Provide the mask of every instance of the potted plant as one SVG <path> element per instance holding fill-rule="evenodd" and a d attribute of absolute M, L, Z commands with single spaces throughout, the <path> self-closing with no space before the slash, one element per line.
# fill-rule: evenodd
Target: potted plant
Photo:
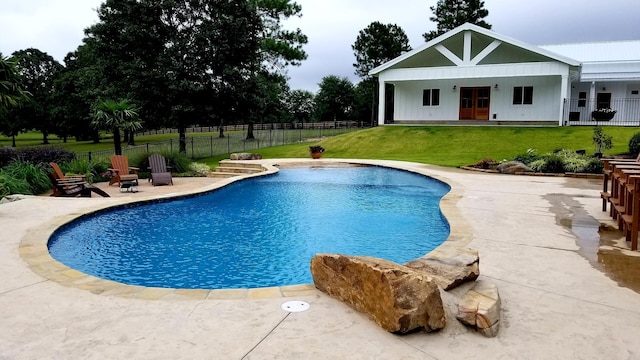
<path fill-rule="evenodd" d="M 613 148 L 612 141 L 612 136 L 604 133 L 601 126 L 595 126 L 592 138 L 596 148 L 594 156 L 601 158 L 604 151 Z"/>
<path fill-rule="evenodd" d="M 315 146 L 309 146 L 309 148 L 311 155 L 313 159 L 319 159 L 322 155 L 322 154 L 325 150 L 322 146 L 318 145 L 313 145 Z"/>
<path fill-rule="evenodd" d="M 612 119 L 615 115 L 617 111 L 610 108 L 599 108 L 593 111 L 592 112 L 592 116 L 593 120 L 598 121 L 608 121 Z"/>

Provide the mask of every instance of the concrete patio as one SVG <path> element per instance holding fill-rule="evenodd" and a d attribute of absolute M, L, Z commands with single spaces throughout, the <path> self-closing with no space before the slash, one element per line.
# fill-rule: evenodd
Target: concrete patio
<path fill-rule="evenodd" d="M 496 338 L 484 338 L 455 320 L 456 300 L 469 288 L 468 284 L 442 294 L 447 310 L 447 327 L 437 333 L 416 333 L 400 336 L 385 332 L 363 315 L 309 286 L 223 291 L 149 289 L 103 282 L 60 265 L 41 252 L 52 229 L 78 215 L 117 204 L 215 188 L 233 180 L 206 178 L 174 178 L 174 186 L 154 187 L 142 180 L 137 193 L 120 193 L 116 187 L 107 188 L 113 197 L 74 198 L 30 197 L 0 206 L 0 359 L 500 359 L 640 359 L 640 298 L 637 274 L 612 274 L 615 267 L 603 261 L 607 254 L 622 256 L 634 267 L 640 260 L 640 252 L 628 252 L 617 231 L 597 232 L 600 224 L 616 227 L 606 213 L 601 211 L 600 180 L 554 177 L 513 176 L 481 173 L 403 162 L 358 160 L 362 163 L 386 165 L 415 171 L 441 179 L 452 185 L 452 192 L 443 201 L 443 211 L 452 224 L 452 231 L 480 253 L 480 279 L 497 284 L 502 300 L 501 330 Z M 294 313 L 282 311 L 281 304 L 294 299 L 309 302 L 309 311 Z M 281 165 L 307 163 L 306 159 L 267 160 Z M 600 262 L 597 254 L 602 236 L 608 243 L 600 249 Z"/>

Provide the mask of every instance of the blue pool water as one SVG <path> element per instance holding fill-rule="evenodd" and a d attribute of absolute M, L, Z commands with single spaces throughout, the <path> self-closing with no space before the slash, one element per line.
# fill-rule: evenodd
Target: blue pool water
<path fill-rule="evenodd" d="M 449 190 L 448 185 L 427 177 L 402 171 L 376 167 L 285 168 L 275 175 L 241 181 L 204 195 L 113 209 L 81 218 L 61 228 L 52 235 L 48 245 L 52 257 L 70 267 L 95 276 L 128 284 L 158 287 L 204 289 L 264 287 L 311 283 L 310 260 L 316 253 L 337 253 L 378 257 L 401 263 L 420 257 L 442 243 L 449 235 L 449 226 L 439 210 L 439 201 Z"/>

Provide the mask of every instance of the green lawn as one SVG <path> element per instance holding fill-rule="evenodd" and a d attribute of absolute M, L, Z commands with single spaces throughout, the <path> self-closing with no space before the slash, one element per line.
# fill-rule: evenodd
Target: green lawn
<path fill-rule="evenodd" d="M 563 148 L 575 150 L 584 149 L 589 153 L 593 153 L 594 145 L 592 141 L 593 127 L 535 127 L 427 126 L 405 127 L 397 126 L 384 126 L 347 133 L 327 138 L 318 142 L 304 143 L 266 148 L 251 151 L 260 153 L 266 158 L 309 157 L 308 148 L 309 144 L 321 144 L 327 149 L 323 157 L 332 158 L 353 158 L 401 160 L 455 167 L 471 164 L 490 157 L 495 160 L 511 159 L 516 155 L 526 152 L 530 148 L 535 149 L 540 154 Z M 630 127 L 604 127 L 604 132 L 613 137 L 613 148 L 605 154 L 623 154 L 628 152 L 628 143 L 633 134 L 640 132 L 640 128 Z M 104 140 L 98 144 L 70 141 L 65 144 L 55 137 L 51 137 L 51 143 L 78 152 L 112 149 L 113 145 L 110 140 Z M 41 134 L 32 132 L 18 136 L 18 146 L 33 146 L 41 144 Z M 136 143 L 141 144 L 177 138 L 177 133 L 136 137 Z M 226 154 L 198 160 L 213 166 L 221 159 L 228 158 Z M 217 133 L 191 133 L 187 136 L 217 136 Z M 0 146 L 10 146 L 10 139 L 0 137 Z"/>
<path fill-rule="evenodd" d="M 584 149 L 591 154 L 595 151 L 592 139 L 593 127 L 466 127 L 444 126 L 404 127 L 389 126 L 373 128 L 337 136 L 319 142 L 326 150 L 323 157 L 332 158 L 354 158 L 400 160 L 455 167 L 472 164 L 486 158 L 491 158 L 496 160 L 511 159 L 516 155 L 526 152 L 530 148 L 535 149 L 540 154 L 563 148 L 575 150 Z M 623 154 L 628 152 L 628 143 L 633 134 L 640 132 L 639 128 L 615 127 L 605 127 L 604 132 L 613 137 L 613 148 L 605 154 Z M 264 158 L 291 157 L 309 157 L 307 144 L 296 144 L 259 150 Z"/>

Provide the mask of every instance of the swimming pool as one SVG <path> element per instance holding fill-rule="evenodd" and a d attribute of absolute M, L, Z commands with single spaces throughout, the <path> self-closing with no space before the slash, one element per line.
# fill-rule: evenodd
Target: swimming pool
<path fill-rule="evenodd" d="M 157 287 L 198 289 L 249 288 L 312 283 L 309 267 L 310 259 L 317 253 L 338 253 L 379 257 L 401 263 L 409 261 L 423 255 L 442 243 L 449 235 L 449 226 L 439 210 L 439 201 L 449 190 L 448 185 L 427 177 L 399 170 L 375 167 L 325 167 L 284 169 L 275 175 L 244 180 L 203 195 L 112 209 L 78 219 L 57 230 L 49 240 L 49 250 L 52 257 L 70 267 L 95 276 L 128 284 Z"/>

